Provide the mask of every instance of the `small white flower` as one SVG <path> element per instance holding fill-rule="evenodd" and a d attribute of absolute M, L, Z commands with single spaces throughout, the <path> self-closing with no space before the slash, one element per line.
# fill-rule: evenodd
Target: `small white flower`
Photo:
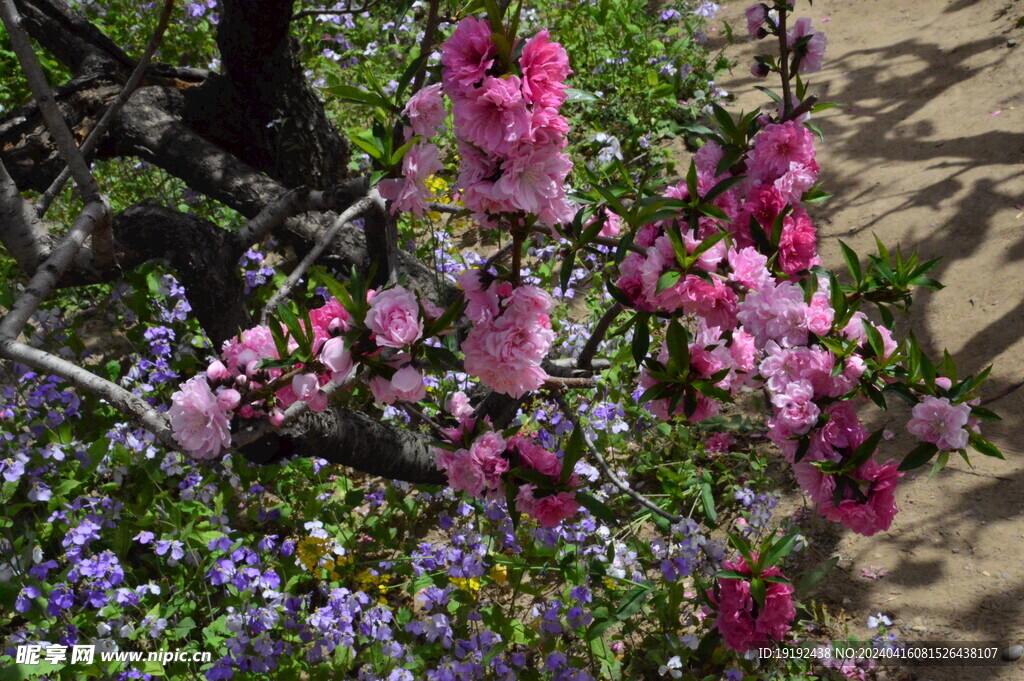
<path fill-rule="evenodd" d="M 679 656 L 674 656 L 668 660 L 666 664 L 659 667 L 659 675 L 662 676 L 669 675 L 674 679 L 682 678 L 682 670 L 681 672 L 682 663 Z"/>

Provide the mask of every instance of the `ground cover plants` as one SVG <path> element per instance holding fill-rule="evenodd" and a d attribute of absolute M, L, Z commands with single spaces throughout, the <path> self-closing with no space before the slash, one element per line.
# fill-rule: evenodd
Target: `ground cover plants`
<path fill-rule="evenodd" d="M 75 188 L 51 184 L 65 163 L 45 165 L 39 151 L 4 156 L 3 358 L 0 624 L 10 678 L 635 679 L 864 678 L 870 660 L 836 661 L 825 647 L 804 658 L 761 659 L 760 647 L 810 646 L 842 636 L 821 621 L 812 594 L 835 563 L 804 560 L 807 541 L 795 519 L 776 515 L 778 480 L 796 481 L 817 515 L 863 535 L 885 532 L 895 518 L 902 472 L 974 453 L 1001 457 L 980 426 L 999 417 L 977 404 L 988 371 L 963 377 L 949 355 L 932 359 L 897 323 L 935 266 L 880 240 L 873 255 L 818 241 L 807 206 L 826 203 L 813 115 L 825 109 L 810 85 L 828 46 L 797 3 L 754 4 L 742 32 L 766 47 L 751 69 L 777 105 L 732 115 L 713 82 L 726 63 L 701 47 L 714 2 L 649 7 L 640 3 L 378 3 L 317 7 L 267 1 L 154 5 L 155 40 L 121 4 L 3 1 L 7 63 L 25 70 L 4 89 L 2 104 L 12 121 L 48 118 L 56 159 L 67 158 Z M 159 42 L 162 65 L 119 111 L 91 169 L 50 113 L 43 76 L 73 92 L 101 79 L 117 50 L 152 53 Z M 95 644 L 99 651 L 212 651 L 212 660 L 17 662 L 17 646 Z M 894 452 L 869 414 L 905 401 L 914 448 Z M 53 7 L 116 37 L 112 47 L 91 32 L 71 56 L 59 49 Z M 252 104 L 241 121 L 194 106 L 221 93 Z M 679 136 L 694 148 L 685 163 L 670 163 L 659 144 Z M 819 265 L 818 248 L 840 248 L 847 271 L 830 273 Z M 899 645 L 882 627 L 868 646 Z M 38 218 L 46 214 L 62 227 L 47 233 Z"/>

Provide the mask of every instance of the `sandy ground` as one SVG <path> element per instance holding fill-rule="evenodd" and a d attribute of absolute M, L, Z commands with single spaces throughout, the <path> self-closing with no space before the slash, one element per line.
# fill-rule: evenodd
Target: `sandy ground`
<path fill-rule="evenodd" d="M 924 472 L 905 480 L 898 494 L 899 513 L 889 534 L 866 538 L 847 533 L 834 537 L 832 547 L 843 559 L 823 597 L 863 624 L 868 615 L 882 611 L 897 620 L 901 637 L 916 639 L 1019 643 L 1024 636 L 1024 379 L 1024 44 L 1024 29 L 1015 25 L 1024 14 L 1024 0 L 820 0 L 812 4 L 797 0 L 797 16 L 810 16 L 829 38 L 824 70 L 810 78 L 812 92 L 841 105 L 815 117 L 826 136 L 818 155 L 827 189 L 836 196 L 815 213 L 824 265 L 841 269 L 838 237 L 862 254 L 873 252 L 873 232 L 889 246 L 944 259 L 934 274 L 947 288 L 918 296 L 911 326 L 935 358 L 947 347 L 965 373 L 995 364 L 985 401 L 1005 419 L 985 432 L 1006 454 L 1006 462 L 972 455 L 973 470 L 959 459 L 931 481 Z M 749 40 L 741 14 L 748 3 L 728 2 L 721 16 L 734 27 L 738 42 L 726 52 L 740 61 L 733 75 L 719 83 L 737 96 L 732 112 L 766 103 L 748 72 L 752 54 L 769 51 L 769 43 Z M 916 679 L 1024 679 L 1024 660 L 998 668 L 919 669 Z M 862 570 L 876 565 L 888 570 L 881 579 L 862 578 Z M 904 417 L 893 414 L 884 420 L 895 431 L 903 431 Z"/>

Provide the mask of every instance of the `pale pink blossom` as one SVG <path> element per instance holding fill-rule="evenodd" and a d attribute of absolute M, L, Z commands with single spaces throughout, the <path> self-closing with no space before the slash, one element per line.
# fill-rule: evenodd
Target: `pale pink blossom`
<path fill-rule="evenodd" d="M 412 212 L 418 217 L 422 217 L 424 212 L 428 208 L 427 203 L 431 199 L 431 194 L 425 183 L 428 177 L 441 171 L 444 167 L 438 156 L 438 149 L 435 145 L 427 143 L 418 143 L 406 152 L 403 158 L 403 177 L 399 179 L 387 179 L 377 183 L 380 196 L 392 202 L 391 212 L 404 211 Z"/>
<path fill-rule="evenodd" d="M 275 344 L 269 327 L 263 326 L 257 326 L 244 331 L 237 337 L 226 340 L 222 345 L 221 356 L 228 368 L 233 371 L 244 373 L 251 364 L 261 359 L 268 358 L 279 359 Z"/>
<path fill-rule="evenodd" d="M 327 340 L 323 345 L 320 351 L 320 360 L 331 372 L 331 381 L 338 383 L 344 382 L 352 373 L 354 366 L 351 353 L 345 346 L 344 338 L 335 337 Z"/>
<path fill-rule="evenodd" d="M 948 398 L 942 397 L 927 396 L 912 409 L 912 417 L 907 426 L 908 431 L 922 441 L 936 445 L 939 449 L 948 451 L 964 449 L 968 442 L 969 432 L 965 428 L 970 417 L 970 405 L 965 403 L 953 405 Z"/>
<path fill-rule="evenodd" d="M 750 290 L 759 290 L 768 282 L 771 275 L 766 267 L 768 258 L 751 246 L 739 249 L 732 248 L 728 252 L 728 260 L 730 271 L 728 279 Z"/>
<path fill-rule="evenodd" d="M 745 14 L 747 21 L 747 30 L 751 37 L 755 39 L 760 39 L 766 36 L 767 32 L 764 26 L 767 16 L 766 7 L 762 2 L 749 7 L 745 10 Z"/>
<path fill-rule="evenodd" d="M 167 411 L 174 439 L 186 453 L 197 459 L 211 459 L 217 457 L 223 448 L 229 447 L 231 440 L 230 427 L 231 411 L 215 396 L 204 376 L 195 376 L 179 386 L 179 390 L 172 395 L 172 404 Z"/>
<path fill-rule="evenodd" d="M 315 374 L 307 373 L 295 375 L 292 380 L 291 387 L 297 400 L 307 402 L 311 411 L 316 412 L 321 412 L 325 410 L 327 402 L 327 395 L 320 391 L 318 378 Z"/>
<path fill-rule="evenodd" d="M 772 403 L 775 408 L 775 417 L 779 425 L 790 435 L 802 435 L 815 425 L 820 411 L 818 407 L 813 400 L 814 391 L 809 381 L 799 380 L 787 384 L 783 392 L 775 394 L 772 398 Z"/>
<path fill-rule="evenodd" d="M 447 114 L 441 92 L 442 84 L 438 83 L 420 89 L 414 96 L 409 99 L 403 112 L 409 120 L 413 134 L 428 138 L 436 134 L 443 124 Z"/>
<path fill-rule="evenodd" d="M 520 79 L 514 75 L 500 78 L 488 76 L 481 87 L 475 91 L 472 97 L 456 100 L 453 107 L 457 134 L 487 153 L 503 155 L 511 151 L 515 143 L 530 136 L 531 130 L 531 115 L 520 89 Z"/>
<path fill-rule="evenodd" d="M 391 380 L 391 386 L 397 400 L 401 400 L 411 402 L 418 402 L 426 397 L 426 387 L 421 373 L 413 366 L 407 365 L 394 373 Z"/>
<path fill-rule="evenodd" d="M 415 295 L 403 287 L 397 286 L 374 295 L 365 319 L 366 326 L 374 335 L 374 340 L 380 347 L 402 348 L 413 343 L 421 337 L 423 332 L 423 322 L 419 314 L 419 308 Z"/>
<path fill-rule="evenodd" d="M 799 49 L 798 54 L 800 58 L 799 61 L 798 72 L 803 74 L 816 72 L 821 70 L 823 58 L 826 48 L 826 36 L 820 32 L 813 31 L 811 25 L 811 19 L 807 17 L 800 17 L 794 27 L 788 31 L 787 38 L 788 45 L 792 48 L 798 41 L 807 36 L 811 36 L 805 47 Z"/>
<path fill-rule="evenodd" d="M 568 210 L 564 193 L 564 180 L 573 165 L 566 154 L 561 153 L 556 147 L 548 145 L 544 146 L 520 145 L 506 161 L 502 176 L 495 184 L 492 196 L 506 203 L 510 211 L 522 211 L 529 214 L 541 216 L 542 222 L 550 226 L 564 221 Z"/>

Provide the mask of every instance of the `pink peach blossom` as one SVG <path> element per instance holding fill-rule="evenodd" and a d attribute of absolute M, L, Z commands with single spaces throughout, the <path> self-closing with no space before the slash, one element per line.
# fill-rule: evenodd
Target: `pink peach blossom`
<path fill-rule="evenodd" d="M 196 376 L 181 384 L 172 397 L 172 404 L 168 411 L 173 437 L 186 453 L 197 459 L 212 459 L 218 456 L 223 448 L 228 447 L 231 441 L 230 426 L 230 409 L 220 402 L 203 376 Z"/>
<path fill-rule="evenodd" d="M 936 445 L 941 450 L 951 451 L 962 449 L 967 446 L 969 434 L 965 428 L 970 417 L 970 405 L 965 403 L 953 405 L 948 398 L 942 397 L 927 396 L 912 409 L 912 417 L 907 426 L 908 431 L 922 441 Z"/>
<path fill-rule="evenodd" d="M 423 322 L 419 315 L 419 308 L 415 295 L 403 287 L 397 286 L 374 295 L 365 319 L 366 326 L 374 335 L 374 340 L 380 347 L 402 348 L 413 343 L 421 337 L 423 332 Z"/>
<path fill-rule="evenodd" d="M 712 591 L 708 594 L 716 602 L 718 610 L 715 625 L 721 634 L 727 647 L 742 653 L 762 645 L 768 645 L 780 642 L 790 628 L 790 623 L 796 615 L 792 599 L 793 587 L 787 584 L 766 582 L 766 597 L 764 605 L 755 616 L 755 602 L 751 594 L 749 581 L 736 578 L 722 578 L 718 581 L 719 593 L 717 599 Z M 750 569 L 743 558 L 723 563 L 723 569 L 750 574 Z M 785 577 L 780 569 L 773 566 L 762 571 L 760 577 Z"/>
<path fill-rule="evenodd" d="M 410 98 L 403 112 L 409 120 L 413 134 L 428 138 L 436 134 L 443 124 L 447 114 L 441 92 L 442 84 L 437 83 L 423 88 Z"/>

